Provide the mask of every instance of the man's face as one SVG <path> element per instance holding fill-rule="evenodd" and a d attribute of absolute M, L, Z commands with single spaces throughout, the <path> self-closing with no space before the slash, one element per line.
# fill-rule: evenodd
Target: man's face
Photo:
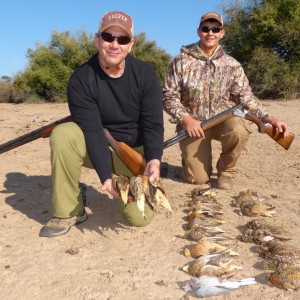
<path fill-rule="evenodd" d="M 99 51 L 100 59 L 101 64 L 107 66 L 112 67 L 120 65 L 125 58 L 131 50 L 134 43 L 134 41 L 132 38 L 129 43 L 124 45 L 120 44 L 116 38 L 111 42 L 106 41 L 100 36 L 97 33 L 95 36 L 95 45 Z M 118 27 L 110 27 L 104 32 L 112 35 L 117 37 L 124 36 L 129 36 L 122 28 Z"/>
<path fill-rule="evenodd" d="M 201 24 L 200 28 L 197 29 L 198 36 L 200 37 L 200 46 L 204 52 L 210 52 L 214 50 L 218 45 L 220 40 L 224 35 L 226 31 L 222 28 L 219 32 L 212 32 L 214 31 L 218 31 L 217 27 L 218 28 L 221 28 L 221 24 L 218 21 L 214 22 L 206 21 Z M 200 30 L 202 26 L 203 30 Z M 208 31 L 209 32 L 204 32 L 204 31 Z"/>

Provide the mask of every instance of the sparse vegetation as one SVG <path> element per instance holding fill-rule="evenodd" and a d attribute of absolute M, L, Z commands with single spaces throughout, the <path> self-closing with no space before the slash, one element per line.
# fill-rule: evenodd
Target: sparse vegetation
<path fill-rule="evenodd" d="M 38 44 L 35 50 L 29 49 L 28 52 L 29 67 L 22 73 L 17 74 L 12 83 L 7 83 L 4 94 L 1 98 L 0 102 L 11 102 L 15 103 L 26 102 L 35 102 L 42 98 L 47 102 L 66 102 L 66 96 L 67 84 L 70 76 L 75 69 L 91 57 L 97 50 L 94 44 L 94 37 L 83 32 L 79 32 L 73 37 L 70 32 L 53 32 L 51 39 L 48 45 L 44 45 Z M 171 60 L 171 56 L 161 49 L 157 47 L 155 41 L 148 41 L 144 32 L 139 35 L 135 36 L 135 45 L 132 52 L 132 55 L 150 63 L 156 70 L 161 82 L 163 81 L 165 72 Z"/>
<path fill-rule="evenodd" d="M 228 53 L 241 62 L 249 79 L 251 85 L 255 94 L 261 98 L 270 99 L 297 98 L 300 94 L 300 0 L 248 0 L 246 1 L 232 1 L 223 8 L 226 22 L 226 34 L 224 38 L 223 43 Z"/>

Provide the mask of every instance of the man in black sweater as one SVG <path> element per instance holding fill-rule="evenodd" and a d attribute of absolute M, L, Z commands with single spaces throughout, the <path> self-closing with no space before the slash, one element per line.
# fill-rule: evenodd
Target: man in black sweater
<path fill-rule="evenodd" d="M 40 236 L 52 237 L 66 233 L 73 226 L 85 221 L 88 216 L 84 208 L 79 182 L 82 166 L 94 168 L 98 174 L 101 184 L 101 192 L 108 192 L 114 197 L 120 196 L 114 189 L 112 181 L 112 174 L 133 176 L 122 162 L 118 162 L 114 154 L 109 147 L 102 128 L 106 128 L 117 141 L 121 141 L 143 152 L 147 163 L 144 175 L 150 176 L 150 180 L 159 179 L 160 175 L 160 165 L 163 149 L 163 114 L 161 86 L 154 70 L 150 65 L 129 55 L 134 43 L 133 34 L 133 22 L 131 16 L 119 11 L 112 11 L 105 14 L 100 21 L 99 29 L 95 36 L 95 43 L 99 51 L 73 73 L 68 83 L 68 104 L 74 122 L 65 123 L 58 126 L 53 130 L 50 139 L 53 189 L 52 202 L 53 218 L 40 230 Z M 149 224 L 153 217 L 153 212 L 147 208 L 146 217 L 136 214 L 136 204 L 131 201 L 123 210 L 123 214 L 130 224 L 136 226 L 143 226 Z"/>

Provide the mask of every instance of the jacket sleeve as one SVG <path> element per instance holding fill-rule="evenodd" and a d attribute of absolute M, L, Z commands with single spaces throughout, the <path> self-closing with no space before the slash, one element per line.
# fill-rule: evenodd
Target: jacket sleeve
<path fill-rule="evenodd" d="M 162 91 L 160 83 L 158 78 L 153 68 L 149 66 L 149 68 L 146 73 L 147 74 L 143 89 L 141 105 L 140 112 L 140 122 L 142 127 L 143 133 L 143 142 L 144 152 L 145 158 L 147 162 L 153 159 L 161 160 L 163 151 L 164 126 L 163 125 L 163 110 Z"/>
<path fill-rule="evenodd" d="M 181 82 L 182 78 L 181 61 L 181 55 L 178 55 L 171 63 L 167 71 L 163 88 L 163 105 L 165 111 L 179 122 L 181 122 L 184 117 L 189 114 L 184 106 L 181 102 Z"/>
<path fill-rule="evenodd" d="M 234 78 L 234 82 L 232 86 L 231 93 L 232 98 L 236 103 L 235 99 L 238 98 L 240 103 L 245 104 L 248 109 L 256 116 L 264 122 L 269 115 L 266 110 L 263 106 L 261 102 L 255 97 L 249 84 L 248 78 L 247 77 L 241 65 L 239 64 L 235 71 Z"/>

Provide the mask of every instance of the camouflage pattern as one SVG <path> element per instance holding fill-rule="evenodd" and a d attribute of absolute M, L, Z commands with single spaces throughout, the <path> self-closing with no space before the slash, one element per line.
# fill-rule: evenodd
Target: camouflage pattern
<path fill-rule="evenodd" d="M 180 123 L 185 115 L 190 114 L 196 119 L 203 121 L 208 119 L 230 107 L 238 103 L 247 104 L 249 110 L 265 123 L 268 114 L 259 101 L 253 94 L 247 78 L 240 63 L 233 58 L 225 53 L 221 45 L 218 46 L 210 58 L 199 48 L 198 42 L 187 46 L 183 46 L 179 55 L 174 58 L 167 72 L 163 89 L 164 99 L 164 110 Z"/>

